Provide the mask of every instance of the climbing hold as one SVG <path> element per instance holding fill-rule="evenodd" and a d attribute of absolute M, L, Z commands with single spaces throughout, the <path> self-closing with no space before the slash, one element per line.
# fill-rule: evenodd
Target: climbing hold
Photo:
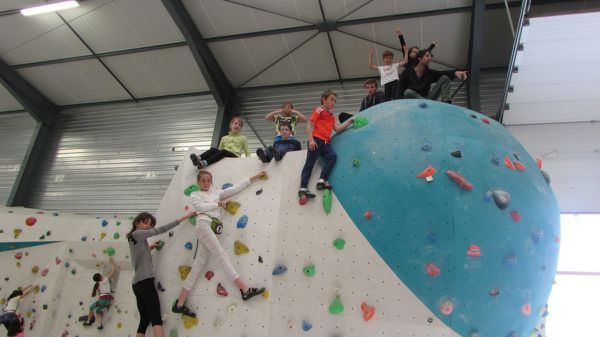
<path fill-rule="evenodd" d="M 476 330 L 471 330 L 469 334 L 469 337 L 481 337 L 481 334 Z"/>
<path fill-rule="evenodd" d="M 323 203 L 323 208 L 326 214 L 330 214 L 331 210 L 332 203 L 332 199 L 331 190 L 329 189 L 325 189 L 323 192 L 323 199 L 322 205 Z"/>
<path fill-rule="evenodd" d="M 520 161 L 521 160 L 520 155 L 519 153 L 515 152 L 514 151 L 513 155 L 517 161 Z"/>
<path fill-rule="evenodd" d="M 180 265 L 178 268 L 181 280 L 185 280 L 191 270 L 191 267 L 188 265 Z"/>
<path fill-rule="evenodd" d="M 261 189 L 260 189 L 255 192 L 257 194 L 255 195 L 260 195 L 263 191 L 262 187 Z"/>
<path fill-rule="evenodd" d="M 258 261 L 259 263 L 263 263 L 263 260 L 261 256 L 258 256 Z"/>
<path fill-rule="evenodd" d="M 487 202 L 490 202 L 493 198 L 493 196 L 492 191 L 489 191 L 489 190 L 485 192 L 484 200 Z"/>
<path fill-rule="evenodd" d="M 550 184 L 550 177 L 549 175 L 546 171 L 542 170 L 541 169 L 541 173 L 547 184 Z"/>
<path fill-rule="evenodd" d="M 353 127 L 356 129 L 366 126 L 369 122 L 367 118 L 362 116 L 357 116 L 354 118 Z"/>
<path fill-rule="evenodd" d="M 421 148 L 422 150 L 426 152 L 430 152 L 432 149 L 432 147 L 430 143 L 424 143 Z"/>
<path fill-rule="evenodd" d="M 544 234 L 543 230 L 539 229 L 538 229 L 531 231 L 531 238 L 533 242 L 537 244 L 538 243 L 543 239 Z"/>
<path fill-rule="evenodd" d="M 72 269 L 71 272 L 72 275 L 75 275 L 77 273 L 76 269 Z"/>
<path fill-rule="evenodd" d="M 119 222 L 118 220 L 116 223 L 116 226 L 120 226 L 121 224 L 120 220 Z"/>
<path fill-rule="evenodd" d="M 513 266 L 517 264 L 517 258 L 515 253 L 511 253 L 504 257 L 503 261 L 503 265 L 509 267 L 509 266 Z"/>
<path fill-rule="evenodd" d="M 536 164 L 540 170 L 541 168 L 542 170 L 543 163 L 541 159 L 537 158 L 536 160 Z"/>
<path fill-rule="evenodd" d="M 429 165 L 429 166 L 415 177 L 419 178 L 423 178 L 432 177 L 436 172 L 435 168 L 432 167 L 432 165 Z"/>
<path fill-rule="evenodd" d="M 87 241 L 87 236 L 82 236 L 81 239 L 81 241 L 85 241 L 83 242 Z"/>
<path fill-rule="evenodd" d="M 228 201 L 226 204 L 225 210 L 232 215 L 236 215 L 238 208 L 242 205 L 238 202 L 234 201 Z"/>
<path fill-rule="evenodd" d="M 500 158 L 498 157 L 493 157 L 492 159 L 492 163 L 497 166 L 501 165 L 500 164 Z"/>
<path fill-rule="evenodd" d="M 169 333 L 169 337 L 178 337 L 177 330 L 175 329 L 171 329 Z"/>
<path fill-rule="evenodd" d="M 431 317 L 430 316 L 427 320 L 428 323 L 432 323 L 433 322 L 433 318 Z"/>
<path fill-rule="evenodd" d="M 451 314 L 453 311 L 453 304 L 450 300 L 446 300 L 440 305 L 439 310 L 442 314 L 446 316 Z"/>
<path fill-rule="evenodd" d="M 13 228 L 14 239 L 17 239 L 22 232 L 22 230 L 18 228 L 14 229 Z"/>
<path fill-rule="evenodd" d="M 268 299 L 269 297 L 269 292 L 265 290 L 262 294 L 263 299 Z"/>
<path fill-rule="evenodd" d="M 14 253 L 16 254 L 14 255 L 17 260 L 19 260 L 23 257 L 23 253 L 21 252 L 16 252 L 18 253 Z"/>
<path fill-rule="evenodd" d="M 311 277 L 315 275 L 315 265 L 311 263 L 307 266 L 303 268 L 303 272 L 305 276 Z"/>
<path fill-rule="evenodd" d="M 335 299 L 332 302 L 329 307 L 329 312 L 332 314 L 339 314 L 343 312 L 344 311 L 344 307 L 339 295 L 336 295 Z"/>
<path fill-rule="evenodd" d="M 287 267 L 284 265 L 280 265 L 282 264 L 275 266 L 272 272 L 272 275 L 279 275 L 285 273 L 287 271 Z"/>
<path fill-rule="evenodd" d="M 31 272 L 35 274 L 36 273 L 39 271 L 39 267 L 37 266 L 33 266 L 31 270 Z"/>
<path fill-rule="evenodd" d="M 212 271 L 207 271 L 205 274 L 205 278 L 210 281 L 214 275 L 214 272 Z"/>
<path fill-rule="evenodd" d="M 360 159 L 356 158 L 354 158 L 352 162 L 352 164 L 354 167 L 358 167 L 362 164 L 361 163 Z"/>
<path fill-rule="evenodd" d="M 197 325 L 198 325 L 198 319 L 195 317 L 191 317 L 186 315 L 182 315 L 182 319 L 184 324 L 184 328 L 189 329 Z"/>
<path fill-rule="evenodd" d="M 340 238 L 338 238 L 333 241 L 333 243 L 334 247 L 339 250 L 341 250 L 343 249 L 345 244 L 345 240 Z"/>
<path fill-rule="evenodd" d="M 477 116 L 473 114 L 470 114 L 470 117 L 474 119 L 477 119 Z"/>
<path fill-rule="evenodd" d="M 183 191 L 186 196 L 190 196 L 192 193 L 200 190 L 199 186 L 196 184 L 192 184 L 194 185 L 191 185 Z"/>
<path fill-rule="evenodd" d="M 102 227 L 106 227 L 108 225 L 108 221 L 106 220 L 102 220 L 101 225 Z"/>
<path fill-rule="evenodd" d="M 48 305 L 47 304 L 43 304 L 42 308 L 43 310 L 47 310 L 48 309 Z"/>
<path fill-rule="evenodd" d="M 184 246 L 186 249 L 191 250 L 193 247 L 192 243 L 190 242 L 186 242 Z"/>
<path fill-rule="evenodd" d="M 516 161 L 513 163 L 516 170 L 520 171 L 524 171 L 526 169 L 524 165 L 520 162 L 518 161 Z"/>
<path fill-rule="evenodd" d="M 520 222 L 521 218 L 521 216 L 518 211 L 513 211 L 515 210 L 511 211 L 511 217 L 514 222 Z"/>
<path fill-rule="evenodd" d="M 44 291 L 48 288 L 47 287 L 46 285 L 42 285 L 40 289 L 41 292 L 46 292 Z"/>
<path fill-rule="evenodd" d="M 29 217 L 25 220 L 25 224 L 28 226 L 32 226 L 36 224 L 37 220 L 35 217 Z"/>
<path fill-rule="evenodd" d="M 531 313 L 531 306 L 528 302 L 521 307 L 521 313 L 526 316 L 529 316 Z"/>
<path fill-rule="evenodd" d="M 244 215 L 238 219 L 237 224 L 237 228 L 244 228 L 246 227 L 248 222 L 248 218 L 247 215 Z"/>
<path fill-rule="evenodd" d="M 49 269 L 48 268 L 44 268 L 41 272 L 42 273 L 40 273 L 42 277 L 44 277 L 49 273 Z"/>
<path fill-rule="evenodd" d="M 222 284 L 220 283 L 218 283 L 216 292 L 217 292 L 218 295 L 223 296 L 228 296 L 228 294 L 226 290 Z"/>
<path fill-rule="evenodd" d="M 452 151 L 451 154 L 454 157 L 458 158 L 462 158 L 462 154 L 460 150 L 454 150 L 456 151 Z"/>
<path fill-rule="evenodd" d="M 428 106 L 426 102 L 420 102 L 419 105 L 419 107 L 423 109 L 427 108 L 427 106 Z"/>
<path fill-rule="evenodd" d="M 109 247 L 103 252 L 106 252 L 104 253 L 110 257 L 113 256 L 116 252 L 115 248 L 111 247 Z"/>
<path fill-rule="evenodd" d="M 432 262 L 430 262 L 425 265 L 426 272 L 429 276 L 434 277 L 438 276 L 440 273 L 440 269 Z"/>
<path fill-rule="evenodd" d="M 427 241 L 430 243 L 435 243 L 437 240 L 437 234 L 434 232 L 429 232 L 426 237 Z"/>
<path fill-rule="evenodd" d="M 370 220 L 372 217 L 372 211 L 368 210 L 366 211 L 365 212 L 364 216 L 366 220 Z"/>
<path fill-rule="evenodd" d="M 364 321 L 368 321 L 374 316 L 375 312 L 375 308 L 368 305 L 364 302 L 361 305 L 361 310 L 363 314 L 363 317 Z"/>
<path fill-rule="evenodd" d="M 47 237 L 45 235 L 41 235 L 39 238 L 39 240 L 43 240 Z"/>
<path fill-rule="evenodd" d="M 224 190 L 228 188 L 233 187 L 233 184 L 231 183 L 224 183 L 222 186 L 222 190 Z"/>
<path fill-rule="evenodd" d="M 494 190 L 492 193 L 493 198 L 498 208 L 503 209 L 507 208 L 510 202 L 511 198 L 509 193 L 503 190 Z"/>
<path fill-rule="evenodd" d="M 505 156 L 504 161 L 505 166 L 511 170 L 516 170 L 516 169 L 513 164 L 513 163 L 509 157 L 507 156 Z"/>
<path fill-rule="evenodd" d="M 157 242 L 156 243 L 155 248 L 158 252 L 159 251 L 164 247 L 165 243 L 164 241 L 160 240 Z"/>
<path fill-rule="evenodd" d="M 21 267 L 21 265 L 20 261 L 17 261 L 16 264 L 17 267 Z"/>
<path fill-rule="evenodd" d="M 114 233 L 113 238 L 113 239 L 118 240 L 120 238 L 120 234 L 117 232 L 118 233 Z"/>
<path fill-rule="evenodd" d="M 197 216 L 195 215 L 191 217 L 190 216 L 189 221 L 190 223 L 195 226 L 197 223 Z"/>
<path fill-rule="evenodd" d="M 67 262 L 64 264 L 65 268 L 69 268 L 70 266 L 69 262 Z"/>
<path fill-rule="evenodd" d="M 313 326 L 309 321 L 305 320 L 303 320 L 302 323 L 302 327 L 303 331 L 309 331 Z"/>
<path fill-rule="evenodd" d="M 166 290 L 162 285 L 160 281 L 157 284 L 157 289 L 162 292 L 165 292 Z"/>
<path fill-rule="evenodd" d="M 244 254 L 249 252 L 249 248 L 242 242 L 238 240 L 237 239 L 234 243 L 234 251 L 236 255 L 239 255 Z"/>
<path fill-rule="evenodd" d="M 452 170 L 447 170 L 449 171 L 446 171 L 447 176 L 454 180 L 460 187 L 467 191 L 471 191 L 473 187 L 473 186 L 464 176 L 457 172 Z"/>
<path fill-rule="evenodd" d="M 484 117 L 483 118 L 482 116 L 481 121 L 486 124 L 490 124 L 490 123 L 489 119 L 488 119 Z"/>
<path fill-rule="evenodd" d="M 100 233 L 100 241 L 101 241 L 105 238 L 107 234 L 105 232 L 101 232 L 103 233 Z"/>
<path fill-rule="evenodd" d="M 174 235 L 174 231 L 169 231 L 168 234 L 169 237 L 173 237 Z"/>
<path fill-rule="evenodd" d="M 481 252 L 480 247 L 474 244 L 473 244 L 469 246 L 467 250 L 467 255 L 473 257 L 479 257 L 481 256 Z"/>

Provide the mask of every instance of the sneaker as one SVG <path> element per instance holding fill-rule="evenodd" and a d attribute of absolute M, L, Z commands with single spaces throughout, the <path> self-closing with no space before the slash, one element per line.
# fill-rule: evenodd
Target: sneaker
<path fill-rule="evenodd" d="M 281 154 L 275 147 L 271 146 L 268 148 L 272 156 L 276 161 L 280 161 L 282 159 L 282 155 Z"/>
<path fill-rule="evenodd" d="M 103 325 L 99 325 L 97 328 L 98 330 L 102 330 L 103 329 Z"/>
<path fill-rule="evenodd" d="M 256 153 L 260 160 L 264 163 L 270 162 L 270 160 L 267 156 L 263 148 L 260 148 L 256 150 Z"/>
<path fill-rule="evenodd" d="M 204 168 L 208 166 L 208 162 L 206 160 L 202 160 L 201 159 L 199 168 Z"/>
<path fill-rule="evenodd" d="M 177 313 L 178 313 L 194 318 L 196 317 L 196 314 L 193 312 L 184 304 L 181 306 L 177 306 L 177 302 L 175 302 L 172 308 L 172 312 Z"/>
<path fill-rule="evenodd" d="M 243 300 L 246 301 L 255 296 L 262 294 L 265 290 L 265 288 L 263 287 L 259 289 L 260 288 L 254 288 L 250 287 L 246 292 L 244 292 L 240 290 L 241 294 Z"/>
<path fill-rule="evenodd" d="M 298 192 L 298 197 L 301 197 L 303 195 L 308 194 L 310 193 L 308 189 L 306 188 L 300 188 L 300 190 Z"/>
<path fill-rule="evenodd" d="M 197 167 L 199 165 L 200 161 L 199 157 L 195 154 L 190 154 L 190 158 L 193 164 L 193 165 Z"/>
<path fill-rule="evenodd" d="M 452 100 L 444 100 L 442 101 L 443 103 L 452 104 Z"/>
<path fill-rule="evenodd" d="M 317 181 L 316 189 L 319 190 L 328 189 L 332 189 L 332 185 L 330 185 L 327 181 L 323 179 L 319 179 L 318 183 Z"/>
<path fill-rule="evenodd" d="M 83 326 L 91 326 L 95 321 L 95 316 L 92 316 L 91 320 L 87 321 L 87 319 L 83 324 Z"/>

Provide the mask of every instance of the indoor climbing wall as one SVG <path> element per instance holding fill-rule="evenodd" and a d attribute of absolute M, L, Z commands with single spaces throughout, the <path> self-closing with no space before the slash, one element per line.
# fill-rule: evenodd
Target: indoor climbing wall
<path fill-rule="evenodd" d="M 170 309 L 192 265 L 197 246 L 194 219 L 148 241 L 163 241 L 161 248 L 153 253 L 166 336 L 325 336 L 329 337 L 356 336 L 502 336 L 517 337 L 538 336 L 537 325 L 546 314 L 545 305 L 555 271 L 560 238 L 557 205 L 541 162 L 536 162 L 501 125 L 467 109 L 429 101 L 413 100 L 382 104 L 361 112 L 355 127 L 333 138 L 338 160 L 332 176 L 333 194 L 314 190 L 320 168 L 317 164 L 309 186 L 318 196 L 299 206 L 297 195 L 300 172 L 306 156 L 306 151 L 288 153 L 282 161 L 263 164 L 257 158 L 225 159 L 207 169 L 213 174 L 213 188 L 222 189 L 265 169 L 268 175 L 230 199 L 238 204 L 223 212 L 223 233 L 218 237 L 241 277 L 251 286 L 266 286 L 267 292 L 246 302 L 214 257 L 208 261 L 188 300 L 188 306 L 198 314 L 196 319 L 171 313 Z M 0 298 L 6 298 L 15 286 L 36 282 L 41 288 L 21 303 L 28 336 L 134 336 L 139 318 L 130 286 L 132 274 L 125 235 L 131 226 L 130 219 L 90 219 L 68 214 L 44 213 L 23 209 L 1 209 L 2 273 Z M 108 255 L 112 255 L 121 268 L 111 283 L 116 301 L 106 316 L 102 333 L 77 321 L 91 301 L 92 275 L 98 271 L 108 273 Z M 189 194 L 196 189 L 196 170 L 188 159 L 181 162 L 157 212 L 159 226 L 190 212 Z"/>

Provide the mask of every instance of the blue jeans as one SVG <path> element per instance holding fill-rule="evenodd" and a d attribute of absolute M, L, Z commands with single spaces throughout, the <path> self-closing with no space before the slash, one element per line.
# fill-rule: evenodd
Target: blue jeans
<path fill-rule="evenodd" d="M 306 161 L 302 170 L 301 177 L 301 188 L 307 188 L 310 177 L 312 173 L 313 168 L 319 156 L 323 157 L 325 161 L 321 173 L 320 178 L 327 180 L 330 174 L 337 159 L 337 155 L 334 150 L 331 146 L 331 144 L 325 142 L 325 141 L 318 138 L 314 138 L 317 148 L 313 151 L 308 148 Z"/>

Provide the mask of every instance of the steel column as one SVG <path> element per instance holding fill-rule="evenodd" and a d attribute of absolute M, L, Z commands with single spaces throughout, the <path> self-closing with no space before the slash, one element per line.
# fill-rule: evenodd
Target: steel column
<path fill-rule="evenodd" d="M 468 68 L 469 72 L 468 89 L 468 96 L 469 108 L 476 111 L 481 111 L 479 84 L 480 80 L 481 54 L 483 39 L 485 8 L 485 0 L 473 0 L 473 7 L 471 17 L 471 29 L 469 51 L 469 55 Z"/>

